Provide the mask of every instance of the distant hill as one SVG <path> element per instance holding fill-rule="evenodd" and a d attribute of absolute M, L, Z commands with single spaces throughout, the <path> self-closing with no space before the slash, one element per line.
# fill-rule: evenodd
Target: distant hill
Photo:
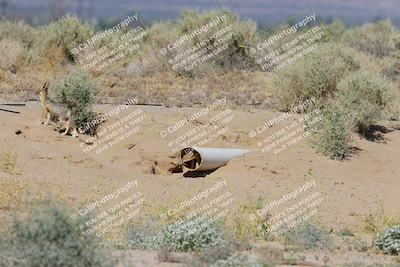
<path fill-rule="evenodd" d="M 384 18 L 388 18 L 400 26 L 400 7 L 399 0 L 307 0 L 230 0 L 144 0 L 146 1 L 119 0 L 114 1 L 104 0 L 0 0 L 0 3 L 5 1 L 9 3 L 6 12 L 6 16 L 31 18 L 36 17 L 36 21 L 41 22 L 48 20 L 52 17 L 67 13 L 77 14 L 84 18 L 89 19 L 105 20 L 123 12 L 131 6 L 135 6 L 145 21 L 150 22 L 154 20 L 170 18 L 177 18 L 182 10 L 187 9 L 210 9 L 222 7 L 227 7 L 238 13 L 241 17 L 255 19 L 260 25 L 267 26 L 276 25 L 290 17 L 308 8 L 314 8 L 325 21 L 329 21 L 335 18 L 339 18 L 348 24 L 359 24 L 367 22 L 372 22 Z"/>

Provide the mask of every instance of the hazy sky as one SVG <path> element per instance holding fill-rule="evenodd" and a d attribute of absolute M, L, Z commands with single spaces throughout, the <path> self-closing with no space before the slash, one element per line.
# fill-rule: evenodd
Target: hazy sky
<path fill-rule="evenodd" d="M 195 8 L 198 9 L 208 9 L 222 7 L 228 7 L 241 15 L 241 17 L 251 18 L 258 21 L 260 24 L 271 25 L 284 21 L 288 18 L 308 8 L 314 8 L 323 19 L 328 20 L 338 17 L 348 23 L 362 23 L 384 18 L 389 18 L 400 25 L 400 0 L 284 0 L 166 0 L 116 0 L 112 1 L 108 0 L 0 0 L 9 2 L 6 11 L 9 16 L 35 16 L 43 18 L 48 18 L 57 14 L 61 14 L 66 12 L 77 13 L 86 18 L 99 17 L 103 18 L 112 17 L 124 11 L 133 6 L 139 11 L 143 19 L 147 21 L 163 18 L 176 18 L 183 9 Z"/>

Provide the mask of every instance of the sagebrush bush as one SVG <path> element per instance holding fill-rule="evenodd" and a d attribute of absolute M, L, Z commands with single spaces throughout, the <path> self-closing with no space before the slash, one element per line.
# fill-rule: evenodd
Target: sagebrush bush
<path fill-rule="evenodd" d="M 207 32 L 203 32 L 185 42 L 178 48 L 173 51 L 168 53 L 166 57 L 158 56 L 162 63 L 164 70 L 172 70 L 167 60 L 183 52 L 187 49 L 196 46 L 199 42 L 211 38 L 211 44 L 218 42 L 216 38 L 212 37 L 213 34 L 229 25 L 235 33 L 228 47 L 224 52 L 202 64 L 202 70 L 211 71 L 221 69 L 233 69 L 231 68 L 245 69 L 256 66 L 255 61 L 248 56 L 246 48 L 255 42 L 259 41 L 259 36 L 257 32 L 257 25 L 252 21 L 241 21 L 239 17 L 230 11 L 225 9 L 202 12 L 193 10 L 183 11 L 180 18 L 176 22 L 166 21 L 157 22 L 151 26 L 146 37 L 144 38 L 145 44 L 155 48 L 150 51 L 145 49 L 140 54 L 141 61 L 148 62 L 147 57 L 154 57 L 153 53 L 154 49 L 159 55 L 159 50 L 166 47 L 171 43 L 205 25 L 217 17 L 226 16 L 226 22 L 220 22 L 217 27 L 210 28 Z M 192 75 L 197 73 L 195 69 L 184 73 Z M 153 68 L 159 67 L 152 62 Z M 150 67 L 146 66 L 143 68 L 147 69 Z"/>
<path fill-rule="evenodd" d="M 375 56 L 380 57 L 388 56 L 398 48 L 397 38 L 399 34 L 399 32 L 391 22 L 387 20 L 377 22 L 377 23 L 349 29 L 344 32 L 342 39 L 343 43 L 360 51 L 371 54 Z"/>
<path fill-rule="evenodd" d="M 400 225 L 394 227 L 386 229 L 378 236 L 374 243 L 376 247 L 384 251 L 384 253 L 390 254 L 397 255 L 400 253 Z"/>
<path fill-rule="evenodd" d="M 292 229 L 285 233 L 285 238 L 288 243 L 302 246 L 305 249 L 323 249 L 330 248 L 332 244 L 332 241 L 327 232 L 323 229 L 316 225 L 306 221 L 302 223 L 298 226 L 296 228 Z"/>
<path fill-rule="evenodd" d="M 273 82 L 274 95 L 277 99 L 282 110 L 287 110 L 314 96 L 316 101 L 322 103 L 332 97 L 340 80 L 350 72 L 360 69 L 360 63 L 353 49 L 347 48 L 341 45 L 330 43 L 321 43 L 314 51 L 274 75 Z"/>
<path fill-rule="evenodd" d="M 364 135 L 368 133 L 369 128 L 379 120 L 383 118 L 385 109 L 390 106 L 394 98 L 393 91 L 393 85 L 390 80 L 378 74 L 367 71 L 359 71 L 350 74 L 342 80 L 340 82 L 337 87 L 336 98 L 337 103 L 346 113 L 351 125 L 354 125 L 356 131 Z"/>
<path fill-rule="evenodd" d="M 94 31 L 89 23 L 81 22 L 77 17 L 67 16 L 49 24 L 45 29 L 45 49 L 51 47 L 58 47 L 62 49 L 66 57 L 73 61 L 73 56 L 71 50 L 81 43 L 83 43 L 93 36 Z"/>
<path fill-rule="evenodd" d="M 108 254 L 101 243 L 93 238 L 84 236 L 71 219 L 66 210 L 53 206 L 48 206 L 44 207 L 38 207 L 33 210 L 31 215 L 23 219 L 15 219 L 11 233 L 7 238 L 1 241 L 6 242 L 0 245 L 2 249 L 0 253 L 0 259 L 4 256 L 3 260 L 9 259 L 10 254 L 14 256 L 15 264 L 8 266 L 39 267 L 62 267 L 111 266 L 112 263 Z"/>
<path fill-rule="evenodd" d="M 0 21 L 0 35 L 2 38 L 20 42 L 22 45 L 28 49 L 30 49 L 40 42 L 41 37 L 42 37 L 40 29 L 34 28 L 26 24 L 22 21 L 16 22 L 4 21 Z"/>
<path fill-rule="evenodd" d="M 315 143 L 317 150 L 333 159 L 341 160 L 345 158 L 349 155 L 351 151 L 349 145 L 351 138 L 351 125 L 349 125 L 348 119 L 346 113 L 339 107 L 332 104 L 325 108 L 322 113 L 323 117 L 319 125 L 320 129 L 316 136 L 316 143 Z"/>
<path fill-rule="evenodd" d="M 65 79 L 59 81 L 52 87 L 52 91 L 57 102 L 65 104 L 72 112 L 75 118 L 74 123 L 77 125 L 75 126 L 84 128 L 85 124 L 94 119 L 96 115 L 92 110 L 93 106 L 95 102 L 95 97 L 98 91 L 95 83 L 92 79 L 89 73 L 82 71 L 77 71 L 67 76 Z"/>
<path fill-rule="evenodd" d="M 246 47 L 250 47 L 255 42 L 261 40 L 257 32 L 257 27 L 256 23 L 250 20 L 245 21 L 241 21 L 239 16 L 235 14 L 232 11 L 225 9 L 211 11 L 201 12 L 190 10 L 182 12 L 180 21 L 178 23 L 182 33 L 187 33 L 200 28 L 217 17 L 225 15 L 227 19 L 223 26 L 231 26 L 235 34 L 230 44 L 225 53 L 221 54 L 215 62 L 217 66 L 229 69 L 236 68 L 242 69 L 256 66 L 255 63 L 247 53 Z M 215 30 L 210 30 L 209 32 L 199 35 L 198 39 L 194 41 L 191 45 L 195 45 L 199 41 L 203 40 L 210 37 L 217 31 Z M 221 29 L 224 27 L 219 27 L 217 28 Z"/>

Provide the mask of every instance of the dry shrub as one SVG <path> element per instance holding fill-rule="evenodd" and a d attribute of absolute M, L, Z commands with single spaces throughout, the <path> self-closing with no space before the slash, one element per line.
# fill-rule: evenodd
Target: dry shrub
<path fill-rule="evenodd" d="M 350 155 L 351 151 L 349 145 L 351 138 L 351 130 L 352 126 L 349 123 L 346 114 L 344 110 L 337 106 L 332 104 L 323 110 L 323 118 L 320 124 L 321 129 L 316 135 L 316 140 L 315 145 L 317 150 L 332 159 L 341 160 L 345 158 Z"/>
<path fill-rule="evenodd" d="M 1 69 L 10 71 L 14 73 L 20 68 L 25 55 L 26 51 L 24 47 L 20 42 L 11 40 L 9 39 L 3 39 L 1 40 L 0 41 L 0 67 Z"/>
<path fill-rule="evenodd" d="M 326 44 L 320 44 L 320 47 L 300 60 L 291 65 L 279 72 L 274 77 L 274 95 L 277 99 L 281 109 L 288 110 L 309 98 L 314 97 L 319 102 L 323 102 L 332 97 L 340 80 L 350 72 L 360 69 L 360 63 L 353 50 L 337 44 L 330 43 Z"/>
<path fill-rule="evenodd" d="M 5 21 L 0 21 L 0 36 L 5 39 L 9 39 L 11 40 L 18 41 L 22 44 L 28 49 L 33 48 L 36 43 L 40 42 L 40 30 L 32 27 L 26 24 L 22 21 L 17 22 Z"/>
<path fill-rule="evenodd" d="M 354 28 L 350 28 L 343 34 L 342 41 L 343 43 L 360 51 L 371 54 L 378 57 L 384 57 L 389 55 L 397 49 L 398 43 L 399 32 L 391 22 L 387 20 L 383 20 L 376 23 Z"/>
<path fill-rule="evenodd" d="M 45 29 L 45 50 L 43 51 L 43 55 L 46 55 L 47 51 L 46 52 L 47 48 L 54 47 L 58 47 L 62 49 L 64 56 L 72 61 L 73 57 L 71 50 L 81 43 L 87 41 L 93 34 L 93 29 L 90 24 L 81 22 L 78 18 L 70 16 L 66 16 L 48 25 Z"/>
<path fill-rule="evenodd" d="M 369 128 L 379 120 L 384 119 L 384 110 L 394 101 L 393 86 L 390 80 L 378 74 L 367 71 L 360 71 L 347 75 L 338 85 L 338 90 L 336 96 L 338 105 L 345 111 L 350 122 L 356 129 L 356 131 L 364 135 L 368 133 Z"/>
<path fill-rule="evenodd" d="M 144 40 L 144 46 L 139 55 L 140 61 L 145 65 L 141 68 L 150 73 L 159 70 L 164 70 L 171 71 L 172 69 L 167 60 L 202 41 L 211 38 L 215 43 L 216 39 L 212 35 L 218 30 L 230 25 L 235 33 L 234 37 L 229 46 L 224 53 L 214 59 L 202 64 L 203 68 L 200 70 L 196 70 L 185 72 L 187 74 L 196 76 L 204 72 L 208 73 L 216 69 L 245 69 L 249 67 L 248 60 L 250 58 L 247 54 L 247 48 L 258 39 L 257 26 L 253 21 L 241 21 L 239 17 L 230 11 L 225 9 L 220 10 L 216 10 L 201 12 L 193 10 L 187 10 L 182 13 L 180 18 L 176 22 L 168 21 L 163 21 L 155 23 L 151 26 Z M 160 49 L 166 47 L 171 43 L 183 36 L 190 33 L 195 30 L 200 28 L 219 16 L 226 16 L 227 20 L 224 23 L 199 34 L 194 38 L 187 41 L 180 47 L 171 52 L 165 57 L 161 56 Z M 155 60 L 148 60 L 156 57 L 161 63 L 157 64 Z M 146 49 L 145 47 L 151 47 L 151 49 Z"/>

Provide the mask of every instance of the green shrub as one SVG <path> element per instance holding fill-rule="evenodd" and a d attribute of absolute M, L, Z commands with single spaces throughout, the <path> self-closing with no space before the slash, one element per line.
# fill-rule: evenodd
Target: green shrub
<path fill-rule="evenodd" d="M 227 243 L 224 232 L 214 224 L 202 224 L 202 222 L 193 220 L 194 224 L 187 228 L 184 224 L 174 223 L 165 225 L 159 229 L 153 226 L 149 227 L 145 227 L 142 225 L 133 225 L 128 231 L 128 245 L 132 248 L 153 250 L 167 247 L 173 251 L 200 251 L 209 248 L 223 245 Z"/>
<path fill-rule="evenodd" d="M 75 123 L 77 127 L 84 127 L 86 123 L 94 119 L 96 115 L 92 110 L 93 105 L 95 100 L 95 96 L 97 93 L 97 89 L 95 84 L 88 73 L 82 71 L 78 71 L 69 75 L 63 80 L 57 82 L 52 88 L 56 101 L 64 104 L 71 110 L 74 115 L 75 119 L 74 123 Z M 89 130 L 95 130 L 94 128 Z"/>
<path fill-rule="evenodd" d="M 349 29 L 344 32 L 342 39 L 343 43 L 360 51 L 374 55 L 378 57 L 382 57 L 387 56 L 396 50 L 397 43 L 395 38 L 398 36 L 399 32 L 393 25 L 390 21 L 386 20 L 384 21 L 380 21 L 375 24 L 372 24 L 354 28 Z"/>
<path fill-rule="evenodd" d="M 73 56 L 70 50 L 83 43 L 93 36 L 93 29 L 90 24 L 80 22 L 78 18 L 69 16 L 66 16 L 48 25 L 45 29 L 45 47 L 60 47 L 63 51 L 66 57 L 73 61 Z"/>
<path fill-rule="evenodd" d="M 112 266 L 110 258 L 103 246 L 100 242 L 88 237 L 83 236 L 68 214 L 65 209 L 49 206 L 34 209 L 31 215 L 24 219 L 16 219 L 13 225 L 11 233 L 7 240 L 3 238 L 0 251 L 0 258 L 5 262 L 7 258 L 10 264 L 10 256 L 13 251 L 14 259 L 14 266 L 33 267 L 57 267 Z"/>
<path fill-rule="evenodd" d="M 148 219 L 144 222 L 140 223 L 134 225 L 129 228 L 127 232 L 128 240 L 128 246 L 133 249 L 152 250 L 158 250 L 162 248 L 164 244 L 163 236 L 161 231 L 159 231 L 159 227 L 154 222 L 155 220 Z"/>
<path fill-rule="evenodd" d="M 400 225 L 399 225 L 392 228 L 385 229 L 377 238 L 374 243 L 376 247 L 384 251 L 384 253 L 390 254 L 397 255 L 400 253 Z"/>
<path fill-rule="evenodd" d="M 336 44 L 329 43 L 319 44 L 320 47 L 296 62 L 275 74 L 273 82 L 274 95 L 277 99 L 281 109 L 288 110 L 309 98 L 314 97 L 317 102 L 323 103 L 333 95 L 340 80 L 350 72 L 360 69 L 360 63 L 355 56 L 355 51 Z"/>
<path fill-rule="evenodd" d="M 219 246 L 225 243 L 224 234 L 220 228 L 213 224 L 209 224 L 201 225 L 201 221 L 193 226 L 188 228 L 182 227 L 178 224 L 170 224 L 164 227 L 163 232 L 164 239 L 164 243 L 170 247 L 174 251 L 196 251 L 211 247 Z"/>
<path fill-rule="evenodd" d="M 320 123 L 320 131 L 316 135 L 316 146 L 317 150 L 321 152 L 325 155 L 333 159 L 341 160 L 347 157 L 351 153 L 349 145 L 351 138 L 351 128 L 349 125 L 347 117 L 345 112 L 335 105 L 331 105 L 324 109 L 322 113 L 323 117 Z"/>
<path fill-rule="evenodd" d="M 285 233 L 286 242 L 293 244 L 299 245 L 305 249 L 323 249 L 331 247 L 332 241 L 329 236 L 327 232 L 316 225 L 306 221 L 302 223 L 297 227 Z"/>
<path fill-rule="evenodd" d="M 350 74 L 338 83 L 336 99 L 338 103 L 346 113 L 351 125 L 355 127 L 356 131 L 362 134 L 366 135 L 371 125 L 375 124 L 378 120 L 383 118 L 384 110 L 390 105 L 393 100 L 393 86 L 390 80 L 387 79 L 378 74 L 372 73 L 368 71 L 361 71 Z"/>

